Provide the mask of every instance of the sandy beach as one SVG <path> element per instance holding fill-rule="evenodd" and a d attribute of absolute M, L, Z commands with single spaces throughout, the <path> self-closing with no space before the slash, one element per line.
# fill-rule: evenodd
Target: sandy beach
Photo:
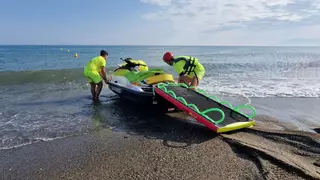
<path fill-rule="evenodd" d="M 0 151 L 0 179 L 6 180 L 49 179 L 191 179 L 287 179 L 320 179 L 320 135 L 315 133 L 298 132 L 279 130 L 280 125 L 271 126 L 267 129 L 261 129 L 264 127 L 263 117 L 256 117 L 262 120 L 253 128 L 231 133 L 218 135 L 201 126 L 175 119 L 184 115 L 177 113 L 166 117 L 165 124 L 172 127 L 168 129 L 161 124 L 152 126 L 144 124 L 132 127 L 126 131 L 119 131 L 115 129 L 101 129 L 100 131 L 78 136 L 73 136 L 46 142 L 41 142 L 12 149 Z"/>

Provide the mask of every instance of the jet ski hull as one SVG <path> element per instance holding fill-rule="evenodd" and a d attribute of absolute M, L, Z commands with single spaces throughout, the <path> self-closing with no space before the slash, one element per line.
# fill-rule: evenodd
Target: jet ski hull
<path fill-rule="evenodd" d="M 153 86 L 149 85 L 143 86 L 137 86 L 129 82 L 125 77 L 119 76 L 114 76 L 113 74 L 112 79 L 109 83 L 109 89 L 119 96 L 120 98 L 124 98 L 141 104 L 152 104 L 154 96 L 153 90 Z"/>
<path fill-rule="evenodd" d="M 172 75 L 164 72 L 162 69 L 157 69 L 155 68 L 150 70 L 140 71 L 135 71 L 131 70 L 130 63 L 125 66 L 121 66 L 117 69 L 114 72 L 110 77 L 109 82 L 109 89 L 119 96 L 121 98 L 127 99 L 135 102 L 140 104 L 144 104 L 148 105 L 157 104 L 156 98 L 153 90 L 154 88 L 153 86 L 161 82 L 174 82 L 174 79 Z"/>
<path fill-rule="evenodd" d="M 121 98 L 125 98 L 129 100 L 133 101 L 140 104 L 152 104 L 154 97 L 154 95 L 152 91 L 150 92 L 139 92 L 135 90 L 130 89 L 122 86 L 115 83 L 109 83 L 109 89 L 119 96 Z"/>

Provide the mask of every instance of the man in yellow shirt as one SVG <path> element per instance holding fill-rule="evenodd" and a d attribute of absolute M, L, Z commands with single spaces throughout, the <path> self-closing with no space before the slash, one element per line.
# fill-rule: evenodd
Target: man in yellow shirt
<path fill-rule="evenodd" d="M 171 52 L 166 52 L 163 56 L 163 61 L 167 63 L 168 65 L 173 66 L 175 70 L 179 75 L 178 83 L 184 83 L 189 86 L 197 87 L 199 84 L 205 73 L 205 69 L 201 63 L 199 62 L 197 58 L 188 56 L 176 56 L 175 58 Z"/>
<path fill-rule="evenodd" d="M 106 76 L 105 68 L 106 66 L 106 61 L 108 56 L 108 52 L 104 50 L 101 50 L 100 55 L 100 56 L 95 57 L 88 62 L 84 69 L 84 76 L 88 78 L 89 84 L 90 82 L 91 88 L 92 100 L 95 101 L 99 101 L 99 96 L 101 92 L 103 85 L 102 81 L 103 79 L 107 85 L 108 82 Z"/>

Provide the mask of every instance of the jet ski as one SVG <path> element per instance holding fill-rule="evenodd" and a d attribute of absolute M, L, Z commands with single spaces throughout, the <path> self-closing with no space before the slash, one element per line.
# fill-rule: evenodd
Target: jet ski
<path fill-rule="evenodd" d="M 126 62 L 117 66 L 119 66 L 112 74 L 109 78 L 109 89 L 119 96 L 120 98 L 124 98 L 140 104 L 155 104 L 155 95 L 153 89 L 155 85 L 159 83 L 174 82 L 174 77 L 170 74 L 166 73 L 163 69 L 157 68 L 149 69 L 146 63 L 141 60 L 133 60 L 132 58 L 128 58 L 124 59 L 120 58 L 122 60 Z"/>

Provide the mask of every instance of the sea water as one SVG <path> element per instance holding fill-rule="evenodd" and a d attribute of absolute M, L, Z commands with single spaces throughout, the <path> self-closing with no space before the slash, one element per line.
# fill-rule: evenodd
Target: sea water
<path fill-rule="evenodd" d="M 107 73 L 110 74 L 117 64 L 124 63 L 119 59 L 128 57 L 143 60 L 151 67 L 163 68 L 167 71 L 177 76 L 172 67 L 167 66 L 162 60 L 163 53 L 170 50 L 176 55 L 187 55 L 197 57 L 207 70 L 205 76 L 201 82 L 200 87 L 220 99 L 227 100 L 234 105 L 249 104 L 256 108 L 258 117 L 265 116 L 278 119 L 283 122 L 291 123 L 301 130 L 308 130 L 320 126 L 318 115 L 320 108 L 320 75 L 319 71 L 320 63 L 320 47 L 220 47 L 192 46 L 59 46 L 0 46 L 0 149 L 8 148 L 40 141 L 53 139 L 97 130 L 101 128 L 118 127 L 125 127 L 133 123 L 142 123 L 150 119 L 140 117 L 138 110 L 142 114 L 147 113 L 142 109 L 137 108 L 131 113 L 134 104 L 120 104 L 117 96 L 104 86 L 101 99 L 103 105 L 97 106 L 92 103 L 90 97 L 90 88 L 85 77 L 83 77 L 83 68 L 88 61 L 95 56 L 99 55 L 100 50 L 104 49 L 108 51 L 109 55 L 107 62 Z M 76 52 L 78 57 L 73 57 Z M 148 117 L 152 118 L 152 113 Z"/>

